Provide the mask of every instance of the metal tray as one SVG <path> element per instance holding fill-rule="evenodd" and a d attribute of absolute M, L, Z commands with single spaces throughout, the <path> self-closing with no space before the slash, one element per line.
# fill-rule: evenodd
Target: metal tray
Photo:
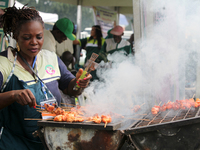
<path fill-rule="evenodd" d="M 98 124 L 91 122 L 92 123 L 84 122 L 72 122 L 74 123 L 67 122 L 63 122 L 47 121 L 38 121 L 37 125 L 40 126 L 58 127 L 73 128 L 89 129 L 106 130 L 113 130 L 113 131 L 118 129 L 124 125 L 124 121 L 120 121 L 115 123 L 108 123 L 104 129 L 104 125 L 106 124 L 102 123 Z"/>

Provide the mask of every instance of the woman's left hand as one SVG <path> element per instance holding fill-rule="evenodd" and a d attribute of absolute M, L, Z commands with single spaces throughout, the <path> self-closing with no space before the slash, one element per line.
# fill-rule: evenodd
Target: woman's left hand
<path fill-rule="evenodd" d="M 81 68 L 80 68 L 76 75 L 77 84 L 82 88 L 86 88 L 87 87 L 89 83 L 91 78 L 93 77 L 91 76 L 93 75 L 89 74 L 83 79 L 80 79 L 81 74 L 83 73 L 83 69 Z"/>

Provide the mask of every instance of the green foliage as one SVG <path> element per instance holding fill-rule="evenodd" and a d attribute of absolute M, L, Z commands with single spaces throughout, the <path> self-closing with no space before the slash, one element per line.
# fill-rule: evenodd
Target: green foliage
<path fill-rule="evenodd" d="M 36 3 L 36 0 L 19 0 L 17 1 L 23 4 L 28 4 L 29 7 L 34 7 L 39 11 L 49 13 L 54 13 L 58 14 L 59 18 L 67 17 L 68 18 L 73 22 L 76 24 L 77 24 L 77 6 L 64 3 L 51 1 L 47 0 L 37 0 L 40 2 Z M 84 28 L 88 27 L 92 27 L 94 24 L 93 12 L 92 8 L 90 8 L 82 7 L 82 29 L 80 30 L 84 30 Z M 51 28 L 51 26 L 47 25 L 45 25 L 45 28 Z"/>

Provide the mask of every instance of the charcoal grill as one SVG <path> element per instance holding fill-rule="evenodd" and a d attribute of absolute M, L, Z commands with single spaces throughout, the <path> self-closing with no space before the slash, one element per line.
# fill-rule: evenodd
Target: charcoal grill
<path fill-rule="evenodd" d="M 38 125 L 40 128 L 39 135 L 44 144 L 47 149 L 52 150 L 56 149 L 57 150 L 65 149 L 70 150 L 70 149 L 77 150 L 86 150 L 90 149 L 95 150 L 158 150 L 200 150 L 200 109 L 191 107 L 189 110 L 176 110 L 178 111 L 169 110 L 164 112 L 160 112 L 156 115 L 152 115 L 149 111 L 140 121 L 123 120 L 112 123 L 107 124 L 105 129 L 103 123 L 99 124 L 92 123 L 87 122 L 79 123 L 57 122 L 51 121 L 38 121 Z"/>
<path fill-rule="evenodd" d="M 97 124 L 89 122 L 75 123 L 64 122 L 44 121 L 38 121 L 38 126 L 40 127 L 39 132 L 38 132 L 41 139 L 46 148 L 46 149 L 53 150 L 90 150 L 88 149 L 95 150 L 117 150 L 121 148 L 124 142 L 124 134 L 119 130 L 118 129 L 123 126 L 127 122 L 125 121 L 119 121 L 112 123 L 107 124 L 105 129 L 103 123 Z"/>
<path fill-rule="evenodd" d="M 164 112 L 160 112 L 156 115 L 155 116 L 150 113 L 146 113 L 148 114 L 143 118 L 146 120 L 142 120 L 132 124 L 130 127 L 125 130 L 124 129 L 124 133 L 129 139 L 136 149 L 141 150 L 199 150 L 200 148 L 200 118 L 199 114 L 200 110 L 199 108 L 193 108 L 193 107 L 188 110 L 176 110 L 178 111 L 169 110 Z"/>

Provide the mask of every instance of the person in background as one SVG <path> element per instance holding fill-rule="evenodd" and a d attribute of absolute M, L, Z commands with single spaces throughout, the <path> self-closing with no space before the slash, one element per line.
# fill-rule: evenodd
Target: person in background
<path fill-rule="evenodd" d="M 105 39 L 113 38 L 113 36 L 110 32 L 113 28 L 107 31 L 107 37 L 106 35 Z"/>
<path fill-rule="evenodd" d="M 66 51 L 68 51 L 72 54 L 74 54 L 75 51 L 73 45 L 73 41 L 68 38 L 66 38 L 68 39 L 64 41 L 60 43 L 59 44 L 56 40 L 56 53 L 60 58 L 62 54 Z M 75 29 L 76 31 L 75 25 L 72 21 L 73 25 L 73 31 L 72 31 L 74 38 L 76 38 L 76 34 Z M 75 57 L 74 58 L 75 60 Z"/>
<path fill-rule="evenodd" d="M 4 13 L 4 12 L 0 7 L 0 18 Z M 4 27 L 2 25 L 2 20 L 0 20 L 0 28 Z"/>
<path fill-rule="evenodd" d="M 69 51 L 72 55 L 74 52 L 73 45 L 73 41 L 68 38 L 68 39 L 62 42 L 63 43 L 58 43 L 56 40 L 56 53 L 60 58 L 64 52 Z"/>
<path fill-rule="evenodd" d="M 68 39 L 73 41 L 75 38 L 73 34 L 72 33 L 74 29 L 74 26 L 72 22 L 67 18 L 61 18 L 55 23 L 52 30 L 44 30 L 44 42 L 42 48 L 45 49 L 49 50 L 56 53 L 59 57 L 60 57 L 64 51 L 62 49 L 61 53 L 59 49 L 59 52 L 57 48 L 56 42 L 61 43 L 67 40 Z"/>
<path fill-rule="evenodd" d="M 76 74 L 75 67 L 75 59 L 72 54 L 71 52 L 67 51 L 66 51 L 61 55 L 60 59 L 61 57 L 61 59 L 67 67 L 69 71 L 73 72 L 72 73 L 72 74 Z"/>
<path fill-rule="evenodd" d="M 24 120 L 27 118 L 35 118 L 37 119 L 42 118 L 41 113 L 36 110 L 34 106 L 40 105 L 40 102 L 50 99 L 54 99 L 60 106 L 61 97 L 59 89 L 69 95 L 76 96 L 82 93 L 83 89 L 87 87 L 91 78 L 92 78 L 90 74 L 83 79 L 79 79 L 81 74 L 81 70 L 74 76 L 67 69 L 67 68 L 57 55 L 52 51 L 41 49 L 44 41 L 44 23 L 38 11 L 32 8 L 25 6 L 22 8 L 16 8 L 14 3 L 13 7 L 9 7 L 4 10 L 5 13 L 2 16 L 3 29 L 5 36 L 11 35 L 16 40 L 17 44 L 17 48 L 9 47 L 4 51 L 0 53 L 0 85 L 1 89 L 0 96 L 0 150 L 12 150 L 16 149 L 23 150 L 43 150 L 45 149 L 39 137 L 35 137 L 31 134 L 37 130 L 38 130 L 37 121 L 33 120 Z M 77 91 L 73 89 L 77 81 L 80 87 Z M 72 36 L 71 32 L 67 32 L 67 36 Z"/>
<path fill-rule="evenodd" d="M 135 33 L 131 34 L 130 38 L 127 40 L 130 42 L 131 46 L 132 54 L 134 55 L 135 54 L 134 47 L 134 34 Z"/>
<path fill-rule="evenodd" d="M 108 61 L 107 56 L 107 54 L 111 54 L 117 51 L 124 51 L 126 55 L 130 54 L 131 52 L 131 47 L 130 42 L 127 41 L 122 39 L 123 33 L 124 35 L 123 30 L 124 29 L 120 26 L 119 25 L 115 26 L 112 30 L 111 28 L 110 34 L 114 35 L 112 36 L 114 37 L 110 37 L 106 39 L 104 44 L 99 54 L 99 59 L 104 60 L 106 62 Z"/>
<path fill-rule="evenodd" d="M 96 25 L 92 26 L 91 34 L 90 37 L 89 37 L 82 39 L 77 40 L 77 39 L 73 41 L 73 44 L 77 45 L 79 44 L 82 48 L 86 50 L 86 55 L 85 62 L 86 64 L 87 60 L 89 60 L 92 55 L 92 53 L 94 53 L 98 54 L 100 51 L 103 45 L 105 40 L 102 35 L 101 27 L 99 25 Z M 92 81 L 99 78 L 97 76 L 96 74 L 96 70 L 95 70 L 91 72 L 92 78 L 91 82 Z M 96 62 L 99 62 L 98 58 L 97 60 L 96 58 Z"/>

